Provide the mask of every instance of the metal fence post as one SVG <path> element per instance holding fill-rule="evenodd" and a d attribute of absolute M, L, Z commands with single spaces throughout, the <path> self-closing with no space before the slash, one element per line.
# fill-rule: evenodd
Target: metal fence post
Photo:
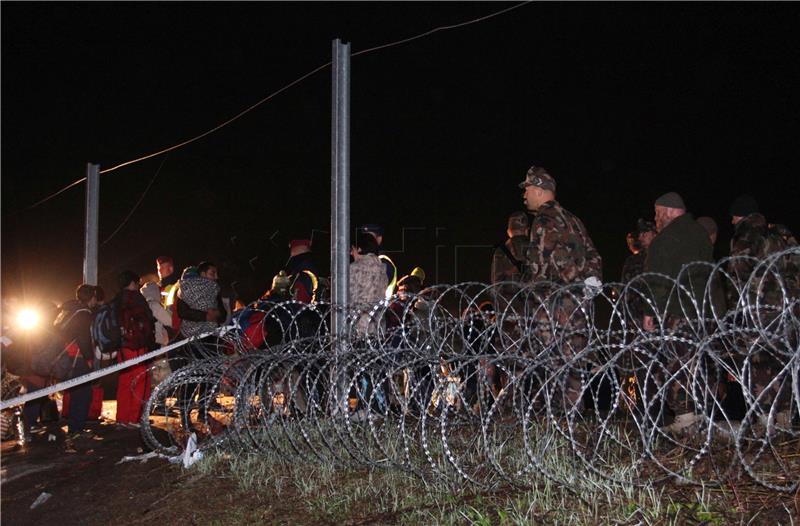
<path fill-rule="evenodd" d="M 332 335 L 335 341 L 344 333 L 346 312 L 344 308 L 348 302 L 349 277 L 350 229 L 350 59 L 350 44 L 344 44 L 338 39 L 334 39 L 332 46 L 332 161 L 331 184 L 331 270 L 333 311 L 332 312 Z"/>
<path fill-rule="evenodd" d="M 98 285 L 98 258 L 99 214 L 99 164 L 88 163 L 87 168 L 85 236 L 85 248 L 83 268 L 83 282 L 87 284 L 94 285 Z"/>

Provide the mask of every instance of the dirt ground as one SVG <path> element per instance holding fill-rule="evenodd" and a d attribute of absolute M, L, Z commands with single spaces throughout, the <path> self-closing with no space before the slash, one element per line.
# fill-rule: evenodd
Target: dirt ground
<path fill-rule="evenodd" d="M 213 512 L 227 495 L 223 487 L 209 488 L 207 492 L 186 483 L 191 474 L 161 459 L 153 459 L 146 463 L 132 462 L 116 465 L 124 456 L 142 454 L 143 446 L 139 430 L 116 427 L 113 420 L 103 418 L 87 426 L 93 434 L 75 442 L 76 453 L 65 452 L 65 429 L 51 423 L 47 429 L 32 435 L 33 441 L 22 448 L 12 441 L 2 442 L 2 504 L 0 508 L 0 521 L 5 525 L 30 525 L 55 524 L 60 526 L 120 523 L 125 524 L 150 523 L 172 519 L 192 520 L 192 515 Z M 52 495 L 47 501 L 31 510 L 31 505 L 43 491 Z M 114 413 L 114 402 L 105 402 L 103 416 L 112 417 Z M 198 491 L 199 498 L 190 496 L 182 500 L 187 488 Z"/>

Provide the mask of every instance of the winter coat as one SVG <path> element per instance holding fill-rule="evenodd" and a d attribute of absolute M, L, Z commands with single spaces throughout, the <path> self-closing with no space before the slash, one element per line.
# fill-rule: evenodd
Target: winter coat
<path fill-rule="evenodd" d="M 659 313 L 663 314 L 668 301 L 667 314 L 684 319 L 693 319 L 698 315 L 691 301 L 697 301 L 698 308 L 703 303 L 705 290 L 710 273 L 710 267 L 706 265 L 691 265 L 685 272 L 680 273 L 684 265 L 697 262 L 713 262 L 713 249 L 707 233 L 703 227 L 695 221 L 691 214 L 687 213 L 672 220 L 653 240 L 648 249 L 645 264 L 645 272 L 650 272 L 664 274 L 674 279 L 681 275 L 680 284 L 691 292 L 691 297 L 677 287 L 673 281 L 653 276 L 646 278 Z M 717 294 L 711 294 L 716 299 L 725 300 Z M 724 304 L 717 307 L 724 310 Z M 653 315 L 652 311 L 645 314 Z"/>
<path fill-rule="evenodd" d="M 156 343 L 162 346 L 168 345 L 169 340 L 169 335 L 164 327 L 172 327 L 172 315 L 161 303 L 160 287 L 154 282 L 148 282 L 139 290 L 147 302 L 155 319 L 155 326 L 154 330 Z"/>

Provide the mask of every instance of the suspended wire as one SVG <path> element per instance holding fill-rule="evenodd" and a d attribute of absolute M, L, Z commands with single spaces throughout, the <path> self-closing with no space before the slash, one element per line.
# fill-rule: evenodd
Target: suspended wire
<path fill-rule="evenodd" d="M 141 195 L 138 200 L 118 227 L 114 230 L 112 234 L 103 241 L 100 246 L 106 245 L 125 225 L 141 203 L 158 176 L 164 164 L 169 156 L 167 155 L 162 161 L 157 170 L 142 194 Z"/>
<path fill-rule="evenodd" d="M 158 151 L 111 167 L 100 171 L 99 174 L 106 174 L 123 167 L 143 161 L 175 150 L 199 140 L 229 125 L 278 95 L 331 65 L 330 61 L 312 70 L 255 103 L 234 116 L 201 134 L 169 147 Z M 440 26 L 420 34 L 352 53 L 351 57 L 357 56 L 400 45 L 429 36 L 437 32 L 459 28 L 481 22 L 506 13 L 528 4 L 534 0 L 528 0 L 515 5 L 479 18 L 455 24 Z M 31 209 L 44 203 L 59 195 L 65 191 L 85 181 L 87 177 L 84 177 L 31 205 L 26 209 Z"/>
<path fill-rule="evenodd" d="M 330 66 L 331 62 L 328 62 L 307 73 L 264 98 L 242 111 L 235 116 L 223 122 L 211 129 L 197 136 L 167 148 L 114 166 L 100 171 L 99 174 L 105 174 L 126 166 L 136 163 L 173 151 L 203 138 L 232 123 L 264 103 L 309 77 L 323 69 Z M 66 187 L 50 195 L 28 207 L 29 210 L 50 200 L 72 187 L 86 181 L 86 176 L 75 181 Z"/>
<path fill-rule="evenodd" d="M 351 54 L 352 57 L 404 44 L 421 38 L 426 37 L 438 32 L 462 27 L 484 21 L 503 14 L 523 6 L 532 2 L 534 0 L 528 0 L 482 17 L 455 24 L 437 27 L 426 32 L 400 40 L 359 51 Z"/>
<path fill-rule="evenodd" d="M 84 177 L 78 180 L 77 180 L 65 187 L 35 203 L 26 208 L 31 209 L 43 203 L 48 201 L 64 192 L 69 189 L 77 185 L 86 181 L 86 177 Z"/>

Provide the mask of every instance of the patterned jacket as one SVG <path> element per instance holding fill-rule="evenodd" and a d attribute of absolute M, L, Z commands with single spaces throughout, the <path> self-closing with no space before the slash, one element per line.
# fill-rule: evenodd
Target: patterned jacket
<path fill-rule="evenodd" d="M 761 213 L 754 213 L 745 217 L 736 224 L 730 251 L 730 256 L 747 256 L 761 260 L 771 255 L 799 245 L 797 241 L 789 229 L 782 225 L 769 224 Z M 790 294 L 796 294 L 800 288 L 800 257 L 791 254 L 778 262 L 776 267 L 779 271 L 784 285 Z M 745 286 L 756 266 L 756 261 L 746 258 L 739 258 L 730 260 L 728 271 L 737 287 Z M 753 291 L 760 289 L 761 300 L 770 303 L 780 303 L 783 295 L 780 284 L 771 274 L 766 279 L 753 282 Z M 732 286 L 728 291 L 730 304 L 734 305 L 738 298 L 737 292 Z"/>
<path fill-rule="evenodd" d="M 191 309 L 202 311 L 207 311 L 208 309 L 217 308 L 218 303 L 217 299 L 219 294 L 220 289 L 217 282 L 206 278 L 197 276 L 198 277 L 184 277 L 179 281 L 178 298 L 185 302 Z M 211 321 L 196 321 L 188 319 L 183 319 L 181 323 L 180 330 L 183 335 L 187 337 L 197 336 L 203 333 L 211 331 L 218 327 L 218 323 Z"/>
<path fill-rule="evenodd" d="M 351 304 L 368 304 L 373 305 L 381 300 L 385 298 L 385 292 L 388 285 L 388 280 L 383 262 L 374 254 L 366 254 L 364 257 L 350 264 L 350 284 L 349 299 Z"/>
<path fill-rule="evenodd" d="M 550 201 L 540 206 L 530 227 L 530 237 L 526 255 L 527 271 L 523 279 L 527 282 L 550 281 L 560 284 L 580 282 L 593 275 L 602 281 L 602 260 L 581 220 L 565 209 L 556 201 Z"/>
<path fill-rule="evenodd" d="M 384 264 L 375 254 L 367 254 L 357 261 L 351 263 L 349 269 L 350 280 L 349 287 L 349 300 L 351 305 L 364 313 L 359 317 L 356 328 L 358 332 L 362 334 L 366 332 L 370 322 L 369 311 L 379 302 L 385 298 L 388 281 Z"/>

